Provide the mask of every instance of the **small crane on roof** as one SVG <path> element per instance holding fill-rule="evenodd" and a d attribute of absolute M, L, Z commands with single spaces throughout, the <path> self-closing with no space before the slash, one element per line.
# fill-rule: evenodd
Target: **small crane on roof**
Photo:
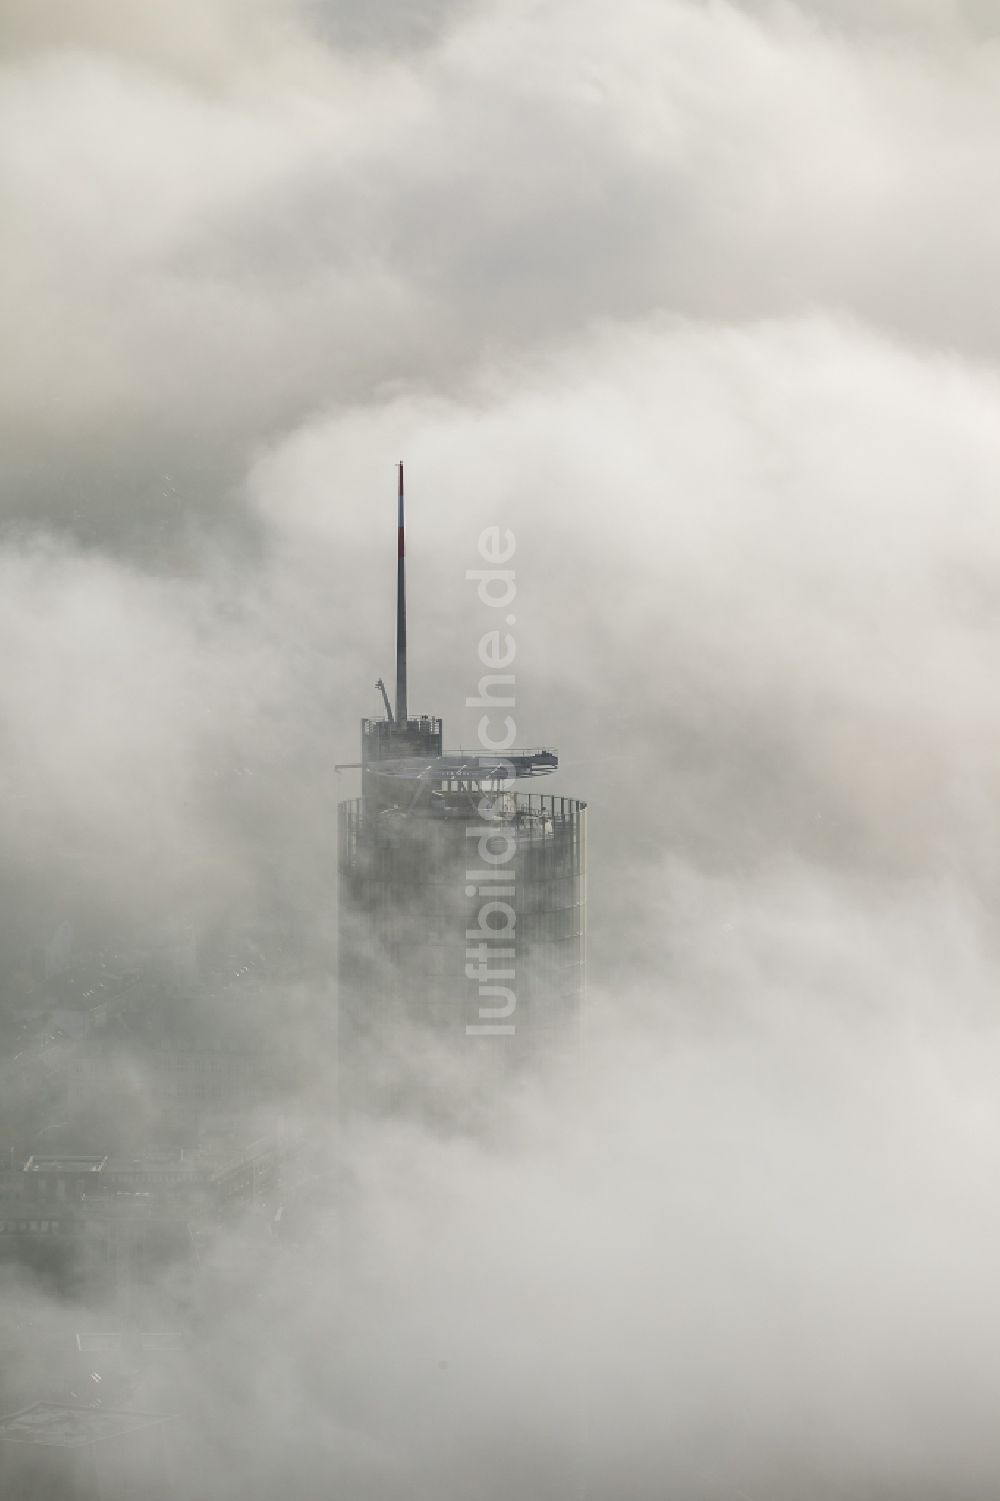
<path fill-rule="evenodd" d="M 374 685 L 381 693 L 383 701 L 385 706 L 387 719 L 392 722 L 394 718 L 391 706 L 383 679 L 379 678 Z"/>

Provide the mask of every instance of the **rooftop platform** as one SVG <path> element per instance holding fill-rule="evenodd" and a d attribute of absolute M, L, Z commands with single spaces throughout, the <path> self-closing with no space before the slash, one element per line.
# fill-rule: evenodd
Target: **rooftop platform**
<path fill-rule="evenodd" d="M 399 780 L 483 784 L 509 780 L 517 780 L 551 774 L 559 768 L 557 752 L 547 748 L 511 749 L 502 755 L 466 750 L 451 751 L 439 756 L 423 757 L 415 756 L 378 761 L 367 768 L 371 775 Z"/>
<path fill-rule="evenodd" d="M 0 1420 L 0 1441 L 32 1445 L 78 1448 L 109 1440 L 172 1421 L 173 1414 L 128 1411 L 45 1402 L 38 1402 Z"/>

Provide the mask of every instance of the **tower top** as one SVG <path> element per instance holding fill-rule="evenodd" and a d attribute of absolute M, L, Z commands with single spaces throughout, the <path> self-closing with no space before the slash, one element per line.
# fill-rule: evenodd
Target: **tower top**
<path fill-rule="evenodd" d="M 549 748 L 506 750 L 499 754 L 484 749 L 444 751 L 442 719 L 422 714 L 412 719 L 408 715 L 405 574 L 405 527 L 404 468 L 402 460 L 397 464 L 397 533 L 396 693 L 394 707 L 381 677 L 376 683 L 386 709 L 386 719 L 362 719 L 361 767 L 363 775 L 363 797 L 373 793 L 391 806 L 401 800 L 413 807 L 420 793 L 450 785 L 468 789 L 555 772 L 559 757 Z"/>

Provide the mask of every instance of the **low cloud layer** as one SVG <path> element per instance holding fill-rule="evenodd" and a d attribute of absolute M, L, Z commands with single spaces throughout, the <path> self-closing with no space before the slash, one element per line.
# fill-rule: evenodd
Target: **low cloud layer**
<path fill-rule="evenodd" d="M 5 995 L 20 1008 L 54 934 L 98 946 L 270 935 L 278 910 L 300 946 L 296 989 L 268 996 L 270 1023 L 298 1069 L 286 1108 L 316 1148 L 315 1220 L 300 1245 L 222 1235 L 177 1298 L 205 1331 L 183 1376 L 194 1436 L 182 1484 L 191 1495 L 316 1495 L 317 1476 L 352 1497 L 922 1497 L 995 1495 L 1000 1459 L 990 1427 L 999 1387 L 991 1283 L 995 1255 L 998 716 L 993 689 L 1000 568 L 993 511 L 997 472 L 997 46 L 988 6 L 809 4 L 312 4 L 7 5 L 0 27 L 0 190 L 12 229 L 2 282 L 0 625 L 0 867 Z M 345 1134 L 304 1030 L 331 1001 L 337 798 L 354 794 L 355 729 L 392 657 L 393 462 L 403 455 L 410 484 L 411 708 L 444 713 L 448 741 L 468 744 L 482 614 L 466 575 L 485 524 L 517 533 L 517 722 L 525 743 L 555 743 L 563 762 L 554 788 L 590 801 L 592 999 L 576 1060 L 474 1112 L 475 1130 L 430 1133 L 392 1121 Z"/>

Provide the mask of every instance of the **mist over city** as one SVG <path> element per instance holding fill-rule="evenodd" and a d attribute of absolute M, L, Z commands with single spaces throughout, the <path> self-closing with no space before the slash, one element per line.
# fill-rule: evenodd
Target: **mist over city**
<path fill-rule="evenodd" d="M 1000 1195 L 1000 525 L 1000 298 L 1000 17 L 986 0 L 182 0 L 6 0 L 0 15 L 0 327 L 0 1415 L 0 1492 L 14 1501 L 180 1497 L 200 1501 L 987 1501 L 1000 1489 Z M 486 971 L 465 1014 L 447 941 L 508 901 L 520 924 L 515 980 Z M 467 809 L 516 853 L 518 897 L 480 873 L 450 889 Z M 482 677 L 495 668 L 509 685 L 515 739 L 483 741 Z M 405 464 L 406 670 L 400 707 L 397 613 L 400 460 Z M 514 574 L 517 598 L 498 608 L 476 573 Z"/>

